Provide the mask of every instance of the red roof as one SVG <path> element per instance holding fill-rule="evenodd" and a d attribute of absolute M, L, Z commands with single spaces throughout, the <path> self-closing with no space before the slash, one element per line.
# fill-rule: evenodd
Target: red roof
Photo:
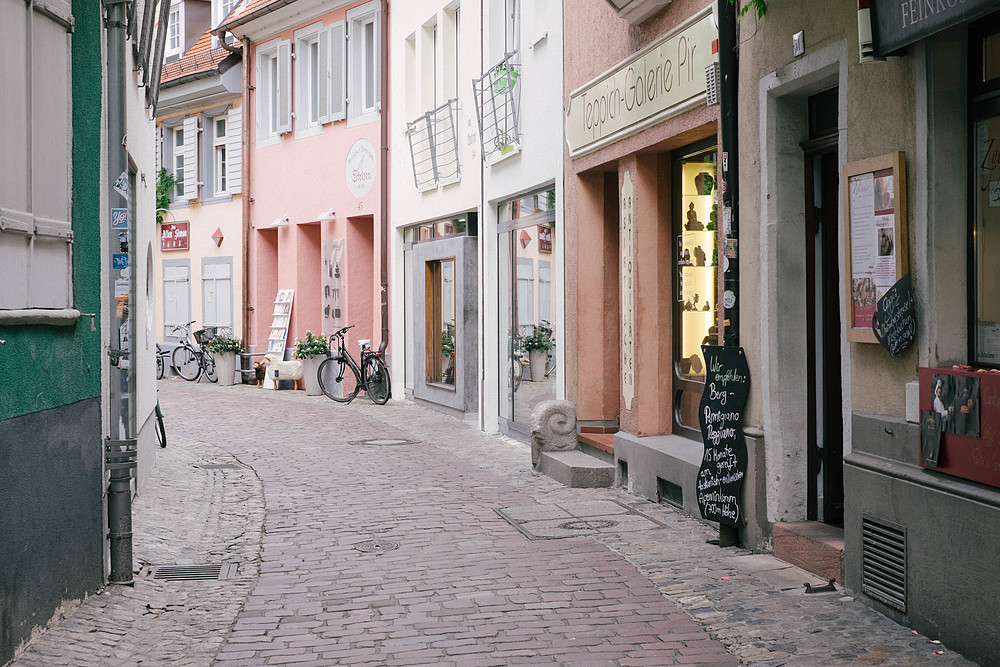
<path fill-rule="evenodd" d="M 206 31 L 199 39 L 179 60 L 163 65 L 161 75 L 161 84 L 187 75 L 214 70 L 231 53 L 223 47 L 212 49 L 212 31 Z"/>

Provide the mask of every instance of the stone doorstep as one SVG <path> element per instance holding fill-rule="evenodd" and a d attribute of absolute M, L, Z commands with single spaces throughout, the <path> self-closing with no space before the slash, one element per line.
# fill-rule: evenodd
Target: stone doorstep
<path fill-rule="evenodd" d="M 808 521 L 804 522 L 778 523 L 773 524 L 773 552 L 775 557 L 826 579 L 835 579 L 838 583 L 842 582 L 842 555 L 844 547 L 844 529 L 817 522 Z"/>
<path fill-rule="evenodd" d="M 615 466 L 578 450 L 558 451 L 541 452 L 539 456 L 539 470 L 559 482 L 571 488 L 607 488 L 613 485 L 615 477 Z"/>
<path fill-rule="evenodd" d="M 595 457 L 607 463 L 614 464 L 614 446 L 613 441 L 614 437 L 614 433 L 599 433 L 581 432 L 576 435 L 580 450 L 587 454 Z"/>

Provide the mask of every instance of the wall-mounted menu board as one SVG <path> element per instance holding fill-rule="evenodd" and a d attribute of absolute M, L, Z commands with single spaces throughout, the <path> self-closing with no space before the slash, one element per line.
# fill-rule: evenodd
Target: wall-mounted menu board
<path fill-rule="evenodd" d="M 907 271 L 906 193 L 905 160 L 903 151 L 846 164 L 843 181 L 844 193 L 846 260 L 847 340 L 854 342 L 878 343 L 872 328 L 872 319 L 878 301 Z"/>

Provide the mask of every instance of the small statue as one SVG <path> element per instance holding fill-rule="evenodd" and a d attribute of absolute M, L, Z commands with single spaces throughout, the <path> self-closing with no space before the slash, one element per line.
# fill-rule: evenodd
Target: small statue
<path fill-rule="evenodd" d="M 695 205 L 693 202 L 689 205 L 689 209 L 687 213 L 687 222 L 685 225 L 685 230 L 690 231 L 701 231 L 704 229 L 704 225 L 698 219 L 695 209 Z"/>
<path fill-rule="evenodd" d="M 699 245 L 694 248 L 693 254 L 695 258 L 695 264 L 702 267 L 704 266 L 707 258 L 706 254 L 700 245 Z"/>

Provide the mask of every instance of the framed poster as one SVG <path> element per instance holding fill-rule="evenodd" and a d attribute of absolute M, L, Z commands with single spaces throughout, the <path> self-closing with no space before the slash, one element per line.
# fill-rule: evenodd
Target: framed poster
<path fill-rule="evenodd" d="M 907 272 L 906 187 L 904 152 L 897 152 L 844 165 L 844 196 L 846 259 L 847 339 L 852 342 L 878 343 L 871 324 L 878 300 Z"/>

